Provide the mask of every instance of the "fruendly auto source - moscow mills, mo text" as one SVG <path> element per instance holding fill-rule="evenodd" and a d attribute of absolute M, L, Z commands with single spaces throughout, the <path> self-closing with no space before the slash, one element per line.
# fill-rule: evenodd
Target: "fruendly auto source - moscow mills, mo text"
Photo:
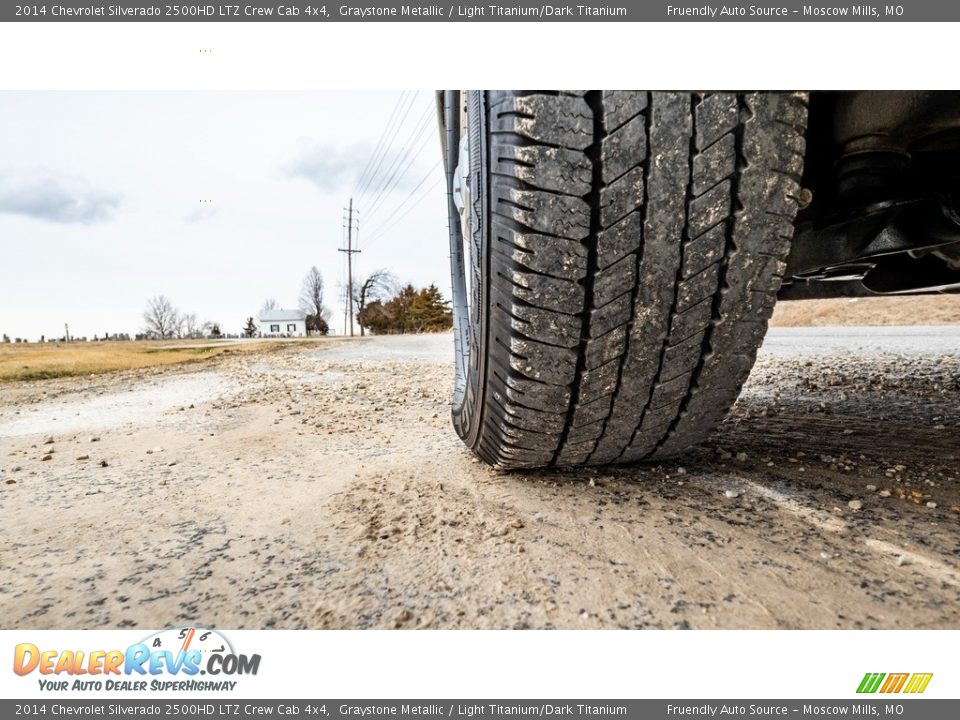
<path fill-rule="evenodd" d="M 816 17 L 859 18 L 900 17 L 905 13 L 902 5 L 885 5 L 881 6 L 869 5 L 829 6 L 804 5 L 799 8 L 791 8 L 773 5 L 740 5 L 708 4 L 696 7 L 667 5 L 666 14 L 668 18 L 711 19 L 717 18 L 754 17 L 763 18 Z"/>

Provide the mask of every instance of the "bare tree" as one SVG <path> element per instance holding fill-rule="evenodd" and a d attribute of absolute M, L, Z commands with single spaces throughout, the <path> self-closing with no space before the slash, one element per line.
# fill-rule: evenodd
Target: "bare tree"
<path fill-rule="evenodd" d="M 149 299 L 143 315 L 145 323 L 145 334 L 160 339 L 166 339 L 176 336 L 182 326 L 182 319 L 180 314 L 167 297 L 162 294 Z"/>
<path fill-rule="evenodd" d="M 199 338 L 203 337 L 205 324 L 199 321 L 196 313 L 187 313 L 182 315 L 183 333 L 187 338 Z"/>
<path fill-rule="evenodd" d="M 358 319 L 362 316 L 364 309 L 372 302 L 386 299 L 396 292 L 397 286 L 397 279 L 393 274 L 383 268 L 374 271 L 354 287 L 354 304 Z M 361 337 L 364 335 L 364 326 L 361 321 L 360 326 Z"/>
<path fill-rule="evenodd" d="M 329 312 L 324 304 L 324 285 L 321 273 L 316 266 L 312 266 L 304 279 L 300 299 L 301 309 L 308 314 L 308 329 L 320 333 L 324 333 L 324 327 L 329 316 Z"/>
<path fill-rule="evenodd" d="M 276 299 L 272 297 L 268 297 L 264 302 L 261 308 L 260 314 L 268 311 L 274 310 L 278 308 L 278 303 Z"/>

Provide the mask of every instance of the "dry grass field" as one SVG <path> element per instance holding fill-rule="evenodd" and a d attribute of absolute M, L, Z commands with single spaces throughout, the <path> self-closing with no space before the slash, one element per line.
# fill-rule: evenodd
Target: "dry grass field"
<path fill-rule="evenodd" d="M 781 302 L 776 305 L 771 325 L 780 327 L 842 325 L 950 325 L 960 323 L 960 294 L 938 294 L 936 295 L 893 297 L 879 297 L 848 299 L 804 300 Z"/>
<path fill-rule="evenodd" d="M 316 344 L 324 339 L 293 340 L 205 341 L 201 340 L 100 342 L 0 344 L 0 383 L 5 382 L 73 376 L 167 365 L 202 362 L 224 355 L 289 346 L 293 344 Z M 778 327 L 857 325 L 947 325 L 960 323 L 960 295 L 939 294 L 924 296 L 790 301 L 777 304 L 771 324 Z"/>
<path fill-rule="evenodd" d="M 211 341 L 199 340 L 82 342 L 58 343 L 0 344 L 0 382 L 54 378 L 186 363 L 203 362 L 222 355 L 266 350 L 297 344 L 316 344 L 325 340 L 319 339 L 299 340 L 255 340 L 241 341 L 231 340 Z"/>

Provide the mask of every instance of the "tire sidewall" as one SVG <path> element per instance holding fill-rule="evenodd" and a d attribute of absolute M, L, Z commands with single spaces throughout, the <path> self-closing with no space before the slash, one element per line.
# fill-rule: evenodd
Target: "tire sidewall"
<path fill-rule="evenodd" d="M 465 272 L 471 275 L 471 283 L 453 282 L 454 306 L 467 305 L 467 313 L 455 313 L 455 332 L 469 346 L 463 362 L 458 362 L 457 373 L 458 392 L 454 396 L 452 415 L 456 431 L 470 449 L 474 449 L 479 441 L 482 419 L 484 376 L 486 371 L 489 288 L 489 188 L 488 121 L 486 92 L 470 91 L 465 94 L 467 128 L 462 128 L 468 135 L 471 160 L 469 182 L 472 220 L 468 256 L 459 264 L 456 257 L 450 257 L 454 273 Z M 451 233 L 461 234 L 454 229 L 454 222 L 459 228 L 460 218 L 451 218 Z M 459 152 L 458 148 L 448 148 L 447 152 Z"/>

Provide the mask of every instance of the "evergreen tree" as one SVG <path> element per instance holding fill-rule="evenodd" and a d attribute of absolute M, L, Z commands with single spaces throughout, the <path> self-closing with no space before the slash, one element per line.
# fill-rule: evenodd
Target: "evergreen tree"
<path fill-rule="evenodd" d="M 359 322 L 375 334 L 394 334 L 444 331 L 452 327 L 452 314 L 449 308 L 449 302 L 445 300 L 437 287 L 433 284 L 420 290 L 415 289 L 411 284 L 407 284 L 392 298 L 386 301 L 376 300 L 368 304 L 359 315 Z"/>
<path fill-rule="evenodd" d="M 445 330 L 452 326 L 452 313 L 436 285 L 432 284 L 417 293 L 409 310 L 411 321 L 417 332 L 433 332 Z"/>
<path fill-rule="evenodd" d="M 307 314 L 305 323 L 307 328 L 310 332 L 322 335 L 327 335 L 329 332 L 329 325 L 326 319 L 322 315 L 318 316 L 314 314 Z"/>

